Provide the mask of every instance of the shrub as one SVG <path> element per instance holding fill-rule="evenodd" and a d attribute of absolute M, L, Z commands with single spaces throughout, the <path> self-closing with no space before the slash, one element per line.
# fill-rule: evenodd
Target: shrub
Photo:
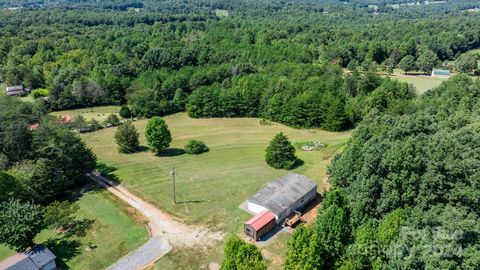
<path fill-rule="evenodd" d="M 139 134 L 137 130 L 131 121 L 127 121 L 127 122 L 119 126 L 116 131 L 114 137 L 116 142 L 118 146 L 118 151 L 121 153 L 133 153 L 138 149 L 139 145 Z"/>
<path fill-rule="evenodd" d="M 91 120 L 87 122 L 88 124 L 88 128 L 87 132 L 90 132 L 99 130 L 103 129 L 103 125 L 94 118 L 91 119 Z"/>
<path fill-rule="evenodd" d="M 209 151 L 209 148 L 201 141 L 194 140 L 190 140 L 185 146 L 184 149 L 186 153 L 191 154 L 200 154 Z"/>
<path fill-rule="evenodd" d="M 31 92 L 33 98 L 36 99 L 42 97 L 47 97 L 49 94 L 49 90 L 44 88 L 39 88 L 41 89 L 36 89 L 32 91 L 32 94 Z"/>
<path fill-rule="evenodd" d="M 127 105 L 123 105 L 120 109 L 119 111 L 119 115 L 123 118 L 131 118 L 133 116 L 132 112 L 128 106 Z"/>
<path fill-rule="evenodd" d="M 104 125 L 108 127 L 115 126 L 119 125 L 120 124 L 120 120 L 118 116 L 115 114 L 111 114 L 105 119 L 104 124 Z"/>

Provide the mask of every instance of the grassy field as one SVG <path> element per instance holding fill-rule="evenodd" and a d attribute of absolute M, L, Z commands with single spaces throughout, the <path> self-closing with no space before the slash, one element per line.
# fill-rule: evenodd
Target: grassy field
<path fill-rule="evenodd" d="M 118 180 L 133 192 L 183 221 L 192 224 L 200 224 L 215 230 L 221 230 L 228 233 L 241 233 L 244 223 L 250 216 L 239 208 L 239 205 L 266 183 L 286 173 L 286 171 L 272 169 L 264 162 L 264 151 L 269 142 L 277 132 L 283 131 L 295 145 L 301 142 L 319 140 L 328 146 L 322 150 L 309 152 L 297 151 L 298 156 L 304 164 L 292 171 L 306 175 L 318 183 L 320 192 L 329 187 L 325 179 L 326 168 L 335 153 L 339 152 L 352 133 L 342 132 L 337 133 L 318 130 L 302 130 L 290 128 L 279 124 L 263 125 L 255 118 L 229 119 L 191 119 L 184 112 L 164 117 L 174 137 L 170 150 L 159 157 L 146 150 L 133 154 L 118 154 L 113 137 L 116 128 L 105 129 L 94 133 L 87 133 L 81 135 L 110 173 L 110 176 Z M 190 251 L 173 252 L 157 263 L 157 269 L 173 269 L 193 264 L 192 260 L 221 258 L 221 248 L 213 252 L 188 255 Z M 182 149 L 185 143 L 192 138 L 204 141 L 211 150 L 207 153 L 195 156 L 185 154 Z M 169 174 L 172 164 L 176 167 L 177 198 L 178 204 L 172 204 L 172 184 Z M 139 131 L 142 146 L 146 146 L 144 132 L 147 120 L 133 122 Z"/>
<path fill-rule="evenodd" d="M 103 121 L 104 120 L 111 114 L 118 114 L 120 107 L 118 106 L 100 106 L 98 107 L 79 109 L 61 111 L 53 112 L 52 111 L 51 115 L 58 116 L 62 116 L 69 115 L 73 117 L 77 115 L 81 115 L 87 120 L 94 118 L 99 121 Z"/>
<path fill-rule="evenodd" d="M 407 75 L 391 75 L 390 78 L 399 80 L 400 81 L 409 83 L 414 85 L 416 89 L 418 94 L 422 94 L 429 90 L 438 86 L 444 81 L 448 79 L 444 78 L 437 78 L 428 76 L 420 75 L 409 76 Z"/>
<path fill-rule="evenodd" d="M 42 231 L 37 238 L 37 243 L 46 243 L 58 258 L 57 265 L 63 269 L 102 269 L 107 267 L 127 253 L 133 250 L 148 240 L 148 235 L 142 220 L 138 218 L 133 210 L 117 200 L 105 190 L 97 188 L 80 194 L 74 199 L 79 204 L 80 208 L 77 218 L 84 218 L 94 220 L 94 222 L 88 230 L 84 237 L 66 237 L 51 230 Z M 4 246 L 0 246 L 0 260 L 4 259 L 15 253 Z M 90 244 L 94 249 L 87 248 Z"/>
<path fill-rule="evenodd" d="M 213 228 L 228 231 L 236 231 L 240 229 L 248 215 L 237 207 L 264 184 L 284 174 L 287 171 L 271 169 L 264 161 L 264 150 L 273 136 L 282 130 L 293 142 L 319 140 L 329 146 L 321 151 L 306 152 L 298 151 L 299 158 L 305 163 L 293 171 L 310 177 L 319 184 L 319 189 L 328 188 L 328 184 L 323 180 L 327 165 L 335 152 L 340 149 L 350 136 L 350 132 L 336 133 L 314 130 L 298 130 L 275 124 L 265 126 L 260 124 L 258 119 L 191 119 L 184 113 L 164 117 L 173 135 L 171 149 L 162 156 L 157 156 L 147 150 L 133 154 L 118 154 L 113 137 L 115 128 L 107 129 L 94 133 L 83 134 L 82 136 L 100 160 L 111 167 L 112 175 L 120 180 L 127 187 L 144 198 L 188 223 L 203 224 Z M 203 140 L 211 150 L 201 155 L 187 155 L 181 150 L 186 142 L 191 139 Z M 175 165 L 177 178 L 177 199 L 180 203 L 175 206 L 172 202 L 172 186 L 169 172 L 172 165 Z M 146 119 L 134 122 L 140 132 L 141 144 L 146 145 L 144 138 Z"/>

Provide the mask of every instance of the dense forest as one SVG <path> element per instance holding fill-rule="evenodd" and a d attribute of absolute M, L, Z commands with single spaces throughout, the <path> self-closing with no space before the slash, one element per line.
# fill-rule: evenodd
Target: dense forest
<path fill-rule="evenodd" d="M 367 9 L 361 8 L 361 1 L 344 2 L 334 1 L 279 1 L 194 1 L 185 3 L 173 1 L 103 1 L 99 4 L 94 1 L 7 1 L 3 5 L 22 8 L 0 10 L 0 79 L 7 85 L 22 85 L 34 89 L 34 96 L 41 99 L 49 110 L 57 110 L 106 104 L 127 104 L 136 116 L 140 117 L 166 114 L 186 110 L 194 117 L 233 116 L 257 116 L 299 127 L 322 127 L 333 131 L 354 126 L 372 105 L 364 105 L 363 100 L 383 99 L 390 101 L 411 98 L 404 86 L 386 82 L 367 73 L 379 71 L 390 72 L 396 67 L 414 60 L 418 69 L 429 73 L 432 67 L 448 66 L 458 55 L 480 45 L 477 13 L 464 11 L 456 5 L 474 5 L 469 1 L 421 6 L 433 13 L 428 16 L 417 13 L 418 6 L 400 8 L 389 13 L 373 15 Z M 340 68 L 348 68 L 357 72 L 352 79 L 344 75 Z M 320 106 L 312 111 L 310 101 Z M 334 124 L 328 119 L 332 117 L 339 119 Z M 208 102 L 209 98 L 215 99 L 219 104 Z M 393 88 L 400 88 L 403 93 L 398 94 Z"/>
<path fill-rule="evenodd" d="M 343 153 L 334 160 L 329 169 L 331 182 L 335 188 L 326 195 L 314 226 L 296 231 L 289 245 L 286 261 L 286 269 L 480 269 L 479 228 L 480 141 L 480 83 L 464 75 L 458 75 L 411 103 L 409 113 L 393 115 L 371 111 L 358 127 Z"/>

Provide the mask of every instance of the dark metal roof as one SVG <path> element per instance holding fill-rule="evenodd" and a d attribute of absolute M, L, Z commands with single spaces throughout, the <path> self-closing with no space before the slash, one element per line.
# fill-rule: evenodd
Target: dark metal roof
<path fill-rule="evenodd" d="M 31 270 L 31 269 L 35 270 L 39 269 L 36 266 L 25 254 L 21 253 L 18 253 L 0 262 L 0 269 L 5 270 Z"/>
<path fill-rule="evenodd" d="M 18 253 L 5 260 L 0 263 L 0 270 L 37 270 L 41 269 L 57 257 L 47 248 L 43 246 L 36 246 L 29 251 L 25 253 Z"/>
<path fill-rule="evenodd" d="M 292 173 L 288 173 L 282 177 L 263 186 L 257 193 L 250 197 L 248 201 L 263 206 L 278 216 L 292 205 L 303 197 L 312 190 L 317 188 L 317 184 L 308 178 L 302 175 Z"/>
<path fill-rule="evenodd" d="M 47 264 L 56 258 L 56 257 L 49 249 L 44 246 L 37 246 L 33 248 L 27 253 L 29 257 L 40 269 Z"/>

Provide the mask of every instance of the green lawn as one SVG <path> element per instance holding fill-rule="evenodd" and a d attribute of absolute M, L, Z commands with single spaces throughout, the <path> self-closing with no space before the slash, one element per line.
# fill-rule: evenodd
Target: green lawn
<path fill-rule="evenodd" d="M 81 109 L 68 110 L 62 111 L 52 112 L 51 115 L 58 116 L 62 116 L 69 115 L 73 117 L 77 115 L 82 115 L 87 120 L 94 118 L 100 122 L 104 120 L 111 114 L 118 114 L 120 107 L 118 106 L 100 106 L 98 107 L 87 108 Z"/>
<path fill-rule="evenodd" d="M 287 171 L 271 169 L 264 161 L 264 150 L 271 139 L 276 133 L 283 131 L 292 142 L 312 140 L 319 140 L 329 146 L 321 151 L 306 152 L 298 151 L 299 158 L 305 163 L 293 171 L 307 176 L 318 182 L 320 189 L 329 187 L 324 181 L 326 167 L 333 155 L 350 136 L 351 132 L 335 133 L 318 130 L 299 130 L 276 124 L 264 126 L 259 123 L 259 119 L 191 119 L 184 113 L 164 117 L 174 137 L 168 156 L 157 156 L 147 150 L 133 154 L 118 154 L 113 138 L 116 128 L 106 129 L 94 133 L 82 134 L 89 147 L 91 147 L 100 161 L 113 168 L 112 175 L 120 180 L 124 185 L 137 194 L 188 223 L 202 224 L 226 231 L 236 231 L 240 229 L 248 215 L 238 208 L 239 204 L 244 201 L 264 184 L 284 174 Z M 198 139 L 204 141 L 211 150 L 201 155 L 191 155 L 183 154 L 181 149 L 189 139 Z M 169 171 L 172 165 L 176 166 L 177 184 L 177 200 L 183 203 L 172 205 L 172 187 Z M 146 119 L 134 122 L 139 131 L 142 145 L 146 145 L 144 134 Z"/>
<path fill-rule="evenodd" d="M 59 259 L 57 259 L 57 265 L 64 269 L 101 269 L 106 268 L 124 255 L 133 250 L 148 240 L 148 236 L 145 226 L 141 220 L 136 220 L 134 211 L 118 201 L 106 191 L 102 189 L 97 188 L 81 194 L 76 200 L 80 207 L 78 218 L 85 218 L 95 220 L 84 237 L 68 237 L 51 230 L 46 230 L 39 234 L 37 238 L 37 243 L 46 243 Z M 3 246 L 0 246 L 0 261 L 13 254 L 12 251 Z M 94 249 L 88 249 L 88 245 L 95 247 Z"/>
<path fill-rule="evenodd" d="M 305 152 L 298 150 L 297 155 L 305 163 L 292 171 L 308 176 L 319 184 L 319 192 L 329 187 L 325 179 L 326 168 L 335 153 L 339 152 L 350 136 L 352 132 L 328 132 L 320 130 L 303 130 L 290 128 L 279 124 L 261 125 L 260 120 L 255 118 L 227 119 L 191 119 L 184 112 L 164 117 L 172 133 L 173 140 L 170 151 L 162 156 L 157 156 L 146 150 L 133 154 L 118 154 L 113 137 L 116 128 L 105 129 L 94 133 L 87 133 L 81 135 L 97 156 L 100 162 L 106 164 L 111 172 L 110 176 L 117 179 L 131 191 L 187 223 L 203 225 L 214 230 L 221 230 L 227 233 L 241 233 L 243 224 L 250 216 L 239 208 L 239 205 L 266 183 L 286 173 L 286 171 L 271 169 L 264 161 L 265 148 L 276 133 L 283 131 L 293 143 L 317 140 L 327 144 L 326 148 L 320 151 Z M 177 269 L 188 265 L 203 266 L 211 260 L 219 262 L 221 258 L 221 246 L 212 251 L 205 251 L 194 255 L 188 250 L 182 250 L 169 254 L 157 263 L 156 269 Z M 210 149 L 209 153 L 193 156 L 182 153 L 183 146 L 190 138 L 204 141 Z M 180 203 L 173 205 L 172 200 L 172 184 L 169 174 L 171 165 L 175 165 L 177 178 L 177 199 Z M 133 122 L 140 132 L 141 145 L 146 146 L 144 132 L 147 120 Z"/>
<path fill-rule="evenodd" d="M 409 76 L 399 75 L 391 75 L 390 78 L 399 80 L 400 81 L 409 83 L 414 85 L 416 89 L 418 94 L 422 94 L 427 91 L 440 85 L 443 81 L 448 80 L 445 78 L 438 78 L 422 75 Z"/>

